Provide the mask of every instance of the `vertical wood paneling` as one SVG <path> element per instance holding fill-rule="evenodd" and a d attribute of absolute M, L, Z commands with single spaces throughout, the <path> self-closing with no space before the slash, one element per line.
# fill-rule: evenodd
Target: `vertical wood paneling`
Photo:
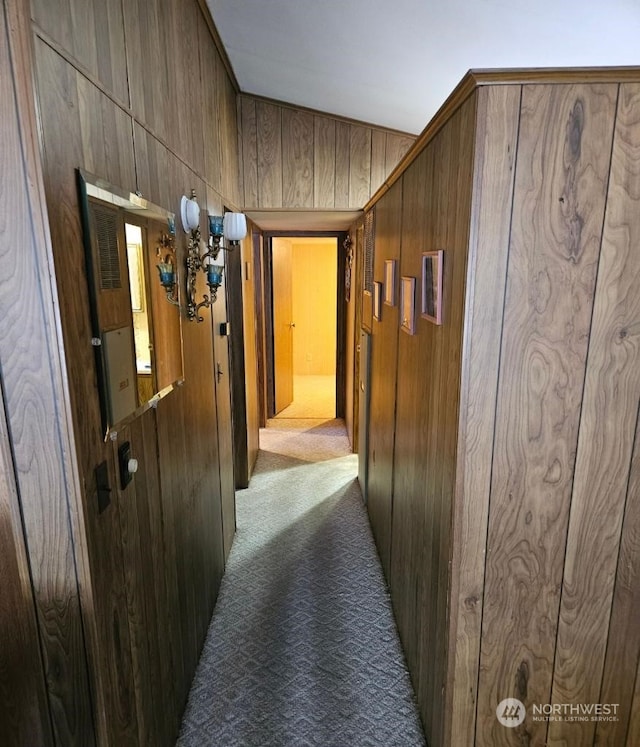
<path fill-rule="evenodd" d="M 313 208 L 314 201 L 313 194 L 314 184 L 313 165 L 314 143 L 314 123 L 312 114 L 283 108 L 282 115 L 282 147 L 283 169 L 283 207 L 299 208 L 306 207 Z"/>
<path fill-rule="evenodd" d="M 258 101 L 256 105 L 256 116 L 259 123 L 257 133 L 257 162 L 259 201 L 259 207 L 277 208 L 282 207 L 282 180 L 281 119 L 281 109 L 274 105 Z"/>
<path fill-rule="evenodd" d="M 421 560 L 415 556 L 421 554 L 423 545 L 430 543 L 433 526 L 429 525 L 425 534 L 423 524 L 424 496 L 416 497 L 412 486 L 416 469 L 415 455 L 418 450 L 418 444 L 406 451 L 406 434 L 419 434 L 421 426 L 421 408 L 412 407 L 396 414 L 395 434 L 402 439 L 402 444 L 397 444 L 393 458 L 395 477 L 393 504 L 393 527 L 388 527 L 389 534 L 388 541 L 394 543 L 384 554 L 392 553 L 388 578 L 393 596 L 394 610 L 408 664 L 414 675 L 414 686 L 417 690 L 419 666 L 419 631 L 424 628 L 423 611 L 420 606 L 420 598 L 423 573 L 430 569 L 420 569 Z M 405 275 L 417 277 L 420 254 L 428 240 L 426 232 L 433 227 L 427 222 L 428 208 L 426 204 L 427 184 L 433 182 L 434 157 L 433 149 L 427 149 L 420 154 L 413 166 L 403 177 L 402 232 L 395 241 L 402 246 L 403 262 L 397 266 L 398 277 Z M 403 389 L 408 391 L 398 399 L 416 402 L 419 395 L 420 382 L 413 370 L 415 366 L 411 361 L 409 371 L 401 367 L 407 363 L 408 348 L 413 353 L 418 343 L 416 339 L 400 340 L 400 348 L 405 353 L 398 353 L 398 367 Z M 424 449 L 424 440 L 419 445 Z M 383 314 L 388 311 L 384 305 Z"/>
<path fill-rule="evenodd" d="M 548 702 L 552 678 L 557 615 L 591 315 L 605 203 L 616 86 L 525 86 L 523 90 L 498 396 L 488 534 L 478 705 L 478 739 L 482 744 L 511 745 L 516 733 L 538 742 L 545 739 L 546 723 L 529 719 L 515 730 L 507 730 L 495 719 L 495 706 L 505 697 L 517 697 L 527 705 Z"/>
<path fill-rule="evenodd" d="M 257 132 L 256 105 L 255 101 L 245 96 L 240 96 L 242 139 L 242 165 L 243 171 L 244 205 L 250 206 L 259 204 L 258 199 L 257 147 Z"/>
<path fill-rule="evenodd" d="M 347 208 L 349 205 L 349 181 L 350 159 L 350 125 L 346 123 L 338 121 L 336 124 L 336 142 L 335 165 L 335 189 L 334 204 L 335 208 Z"/>
<path fill-rule="evenodd" d="M 380 130 L 372 130 L 371 137 L 371 165 L 370 188 L 370 194 L 373 195 L 382 184 L 388 174 L 386 170 L 386 149 L 387 133 Z"/>
<path fill-rule="evenodd" d="M 160 707 L 154 714 L 153 699 L 162 699 L 162 694 L 155 689 L 161 683 L 160 670 L 160 659 L 166 653 L 160 651 L 154 622 L 161 613 L 155 603 L 155 593 L 145 585 L 152 577 L 149 553 L 153 539 L 144 515 L 144 504 L 147 500 L 145 483 L 147 474 L 153 475 L 153 467 L 143 462 L 143 469 L 123 491 L 118 482 L 115 487 L 118 492 L 119 513 L 127 607 L 128 626 L 131 645 L 132 669 L 138 728 L 138 740 L 140 744 L 159 743 L 162 732 L 159 722 L 166 710 Z M 139 419 L 119 433 L 120 442 L 129 441 L 143 448 L 142 424 Z M 117 449 L 120 443 L 112 442 L 113 459 L 117 461 Z M 149 410 L 142 418 L 147 419 L 153 416 Z M 131 456 L 138 457 L 137 451 Z"/>
<path fill-rule="evenodd" d="M 259 233 L 256 227 L 250 223 L 247 239 L 241 243 L 242 275 L 242 288 L 244 336 L 245 370 L 245 389 L 247 405 L 247 448 L 249 477 L 253 471 L 259 448 L 260 409 L 259 404 L 258 351 L 257 331 L 259 327 L 256 321 L 256 291 L 255 280 L 257 271 L 254 262 L 254 242 L 259 241 Z"/>
<path fill-rule="evenodd" d="M 640 83 L 614 83 L 584 82 L 577 82 L 479 87 L 429 140 L 402 176 L 401 274 L 420 277 L 420 253 L 431 246 L 445 249 L 444 322 L 439 328 L 419 318 L 415 336 L 400 333 L 395 357 L 392 346 L 376 353 L 376 330 L 384 325 L 374 321 L 372 377 L 397 366 L 395 441 L 394 469 L 385 476 L 393 486 L 390 590 L 395 613 L 429 743 L 446 745 L 589 744 L 632 745 L 639 740 L 638 675 L 640 597 L 637 588 L 640 523 L 638 439 L 640 401 L 638 329 L 640 325 L 640 259 L 633 249 L 640 238 L 640 139 Z M 618 721 L 534 721 L 531 705 L 617 703 Z M 523 699 L 529 715 L 521 726 L 507 730 L 496 720 L 496 705 L 507 696 Z M 384 565 L 387 552 L 375 505 L 371 521 Z M 380 461 L 379 445 L 370 444 L 369 462 Z M 370 428 L 380 419 L 372 405 Z M 385 194 L 375 204 L 376 211 L 387 203 Z"/>
<path fill-rule="evenodd" d="M 172 658 L 172 678 L 176 693 L 177 713 L 172 714 L 175 721 L 179 724 L 179 711 L 189 684 L 189 674 L 186 670 L 182 634 L 182 621 L 185 611 L 180 592 L 182 578 L 178 558 L 181 547 L 179 524 L 182 516 L 180 499 L 186 482 L 185 466 L 188 458 L 185 416 L 185 393 L 181 388 L 175 394 L 162 400 L 157 406 L 157 424 L 158 458 L 160 469 L 160 493 L 163 519 L 164 569 L 168 604 L 164 614 Z"/>
<path fill-rule="evenodd" d="M 203 96 L 203 117 L 202 130 L 204 134 L 204 164 L 206 178 L 209 184 L 220 190 L 222 184 L 220 142 L 221 136 L 217 114 L 218 101 L 217 97 L 218 77 L 217 69 L 221 64 L 215 49 L 212 45 L 208 30 L 205 25 L 200 24 L 200 66 Z"/>
<path fill-rule="evenodd" d="M 218 291 L 219 299 L 213 307 L 213 325 L 215 370 L 220 372 L 215 384 L 216 405 L 220 414 L 218 432 L 220 455 L 220 479 L 222 522 L 224 542 L 224 559 L 228 558 L 236 528 L 235 507 L 235 485 L 232 432 L 225 424 L 231 422 L 230 366 L 228 338 L 221 334 L 221 325 L 229 321 L 226 304 L 224 283 Z"/>
<path fill-rule="evenodd" d="M 640 662 L 636 674 L 635 687 L 628 728 L 626 735 L 626 740 L 625 747 L 633 747 L 640 742 Z"/>
<path fill-rule="evenodd" d="M 141 192 L 143 196 L 158 205 L 173 205 L 178 190 L 170 185 L 166 177 L 169 171 L 170 158 L 173 158 L 166 148 L 139 125 L 135 123 L 134 130 L 135 154 L 136 158 L 135 162 L 137 181 L 137 187 Z M 182 250 L 182 245 L 176 241 L 178 250 Z"/>
<path fill-rule="evenodd" d="M 314 116 L 314 208 L 333 208 L 335 201 L 336 121 L 328 117 Z"/>
<path fill-rule="evenodd" d="M 196 2 L 185 2 L 174 0 L 173 7 L 174 19 L 179 19 L 174 28 L 173 43 L 179 40 L 180 55 L 174 73 L 177 90 L 182 92 L 184 99 L 184 106 L 178 106 L 177 112 L 186 112 L 183 116 L 175 115 L 175 120 L 184 125 L 184 131 L 180 130 L 180 144 L 184 144 L 185 149 L 183 155 L 187 163 L 202 175 L 205 168 L 204 159 L 204 151 L 205 131 L 203 125 L 204 101 L 202 81 L 203 75 L 199 68 L 200 51 L 203 41 L 211 52 L 212 47 L 210 38 L 202 40 L 201 30 L 205 27 L 201 17 L 201 12 Z M 227 129 L 229 126 L 229 103 L 227 94 L 222 96 L 219 102 L 219 111 L 224 111 Z M 232 97 L 233 139 L 237 138 L 235 114 L 235 96 Z M 233 183 L 237 184 L 238 172 L 236 167 L 227 188 Z M 221 88 L 228 79 L 225 70 L 221 75 Z M 177 152 L 182 153 L 177 143 L 173 140 L 172 145 Z M 230 198 L 236 199 L 236 194 L 225 190 Z"/>
<path fill-rule="evenodd" d="M 364 205 L 370 196 L 371 166 L 371 130 L 368 128 L 352 125 L 350 129 L 349 187 L 349 205 Z"/>
<path fill-rule="evenodd" d="M 396 362 L 399 328 L 399 311 L 397 306 L 383 306 L 381 321 L 372 320 L 371 358 L 369 444 L 370 448 L 367 509 L 385 575 L 389 579 L 391 552 L 391 522 L 393 483 L 393 454 L 395 435 Z M 398 238 L 401 230 L 402 180 L 399 180 L 394 186 L 376 205 L 374 279 L 380 281 L 384 278 L 384 260 L 395 258 L 399 265 L 400 249 Z"/>
<path fill-rule="evenodd" d="M 38 40 L 38 85 L 53 240 L 66 340 L 70 340 L 69 366 L 80 467 L 86 489 L 82 510 L 91 567 L 83 582 L 94 597 L 87 605 L 99 739 L 112 745 L 174 744 L 182 711 L 224 569 L 224 553 L 213 360 L 211 326 L 183 323 L 185 383 L 118 435 L 129 440 L 141 466 L 132 484 L 124 491 L 116 491 L 115 444 L 103 444 L 91 346 L 75 169 L 78 165 L 123 188 L 138 189 L 159 205 L 176 211 L 180 197 L 194 186 L 204 206 L 206 179 L 218 212 L 222 209 L 221 189 L 231 205 L 238 202 L 238 134 L 235 93 L 209 36 L 196 26 L 202 20 L 197 3 L 158 2 L 125 4 L 133 109 L 142 122 L 137 124 L 62 57 Z M 106 458 L 112 490 L 110 507 L 98 516 L 93 469 Z M 92 711 L 76 700 L 77 724 Z M 184 236 L 181 232 L 176 241 L 179 261 L 184 261 Z M 193 70 L 194 48 L 208 71 Z M 228 434 L 231 421 L 228 407 L 219 431 Z M 77 676 L 74 681 L 86 699 L 90 688 Z M 156 57 L 158 49 L 164 52 L 151 73 L 147 61 Z M 232 540 L 233 522 L 227 521 L 227 547 Z M 87 10 L 98 21 L 104 8 Z M 233 509 L 233 483 L 225 498 Z M 180 160 L 194 164 L 197 174 Z M 180 79 L 189 77 L 179 92 Z M 88 736 L 78 742 L 91 744 Z"/>
<path fill-rule="evenodd" d="M 79 496 L 70 426 L 66 372 L 62 357 L 58 299 L 51 282 L 53 268 L 36 131 L 36 117 L 33 99 L 32 40 L 29 25 L 29 3 L 8 0 L 0 17 L 0 88 L 5 105 L 0 118 L 0 138 L 3 168 L 3 203 L 11 231 L 0 229 L 0 256 L 12 256 L 1 288 L 0 359 L 3 392 L 0 431 L 4 480 L 0 480 L 3 566 L 2 677 L 16 675 L 2 701 L 14 712 L 5 720 L 3 706 L 2 739 L 9 744 L 43 744 L 58 743 L 95 743 L 89 683 L 85 634 L 92 638 L 93 630 L 81 619 L 80 602 L 90 605 L 91 595 L 81 578 L 86 571 L 85 536 L 79 530 L 76 512 Z M 13 598 L 11 570 L 20 573 L 21 600 Z M 49 714 L 44 702 L 45 677 Z M 16 556 L 5 556 L 15 547 Z M 38 618 L 34 621 L 34 601 Z"/>
<path fill-rule="evenodd" d="M 402 259 L 398 275 L 421 278 L 422 251 L 443 247 L 445 252 L 443 289 L 444 323 L 440 327 L 418 317 L 415 335 L 399 334 L 398 373 L 390 583 L 399 630 L 413 677 L 428 742 L 441 745 L 444 716 L 443 697 L 446 665 L 447 595 L 450 551 L 449 531 L 456 470 L 456 453 L 460 363 L 470 206 L 475 100 L 466 103 L 405 173 L 402 221 Z M 421 304 L 418 289 L 415 308 Z"/>
<path fill-rule="evenodd" d="M 474 738 L 484 576 L 484 558 L 491 475 L 490 471 L 506 274 L 520 99 L 520 86 L 481 88 L 477 93 L 477 124 L 473 196 L 467 277 L 467 288 L 474 288 L 465 301 L 465 311 L 458 453 L 458 474 L 456 478 L 452 544 L 451 629 L 449 635 L 449 668 L 446 691 L 444 744 L 472 744 Z"/>
<path fill-rule="evenodd" d="M 162 14 L 159 7 L 160 0 L 150 0 L 149 2 L 139 1 L 124 3 L 124 20 L 127 31 L 127 67 L 132 109 L 135 115 L 149 126 L 160 138 L 169 139 L 172 125 L 168 109 L 164 105 L 168 95 L 170 66 L 173 54 L 173 46 L 166 49 L 162 26 Z M 154 75 L 147 75 L 148 61 L 155 58 L 159 49 L 164 50 L 158 65 L 154 65 Z"/>
<path fill-rule="evenodd" d="M 225 255 L 225 297 L 228 319 L 233 320 L 228 338 L 228 345 L 230 357 L 230 368 L 234 373 L 231 389 L 231 404 L 233 429 L 234 484 L 237 489 L 247 488 L 249 484 L 248 423 L 248 412 L 246 384 L 244 307 L 243 288 L 243 271 L 242 251 L 240 246 Z"/>
<path fill-rule="evenodd" d="M 221 173 L 221 183 L 217 191 L 234 204 L 238 204 L 240 199 L 239 188 L 239 173 L 240 175 L 237 117 L 237 109 L 235 99 L 235 91 L 224 67 L 218 59 L 217 70 L 217 88 L 218 92 L 217 107 L 219 122 L 219 140 Z M 197 169 L 198 162 L 195 163 Z"/>
<path fill-rule="evenodd" d="M 96 627 L 96 651 L 93 658 L 97 713 L 105 713 L 103 727 L 112 741 L 120 741 L 123 745 L 135 743 L 137 730 L 122 562 L 122 555 L 112 550 L 120 545 L 120 527 L 117 500 L 112 501 L 111 508 L 98 518 L 94 468 L 109 456 L 103 443 L 94 369 L 94 357 L 89 343 L 91 336 L 86 283 L 77 282 L 85 273 L 75 169 L 86 160 L 108 168 L 107 178 L 119 184 L 133 183 L 133 163 L 128 164 L 126 173 L 117 173 L 118 162 L 104 157 L 104 136 L 117 139 L 116 133 L 100 131 L 95 156 L 88 153 L 91 145 L 89 131 L 94 131 L 83 118 L 79 100 L 77 73 L 47 46 L 39 42 L 36 47 L 38 89 L 46 158 L 45 181 L 63 330 L 71 354 L 67 358 L 68 371 L 80 470 L 84 477 L 82 516 L 84 520 L 91 571 L 94 579 L 90 611 L 95 609 L 95 619 L 89 617 L 88 628 Z M 115 468 L 109 463 L 110 482 L 115 482 Z M 81 703 L 87 692 L 86 684 L 77 701 Z M 113 645 L 114 636 L 118 638 L 118 647 Z"/>
<path fill-rule="evenodd" d="M 398 135 L 391 133 L 387 133 L 385 153 L 385 178 L 393 171 L 414 141 L 414 138 Z"/>
<path fill-rule="evenodd" d="M 161 30 L 167 50 L 168 74 L 168 87 L 162 96 L 173 103 L 175 114 L 171 119 L 167 126 L 168 139 L 177 155 L 186 163 L 192 163 L 192 132 L 191 125 L 193 121 L 201 122 L 200 97 L 194 102 L 192 94 L 193 86 L 200 84 L 198 73 L 198 50 L 197 25 L 191 22 L 192 15 L 196 9 L 193 2 L 181 3 L 177 0 L 160 0 L 161 10 L 165 15 L 165 19 L 161 26 Z"/>
<path fill-rule="evenodd" d="M 244 207 L 276 208 L 280 207 L 361 208 L 382 183 L 390 171 L 416 138 L 403 136 L 380 129 L 348 122 L 326 115 L 292 109 L 288 106 L 264 101 L 248 95 L 240 95 L 242 154 L 240 167 L 245 179 Z"/>
<path fill-rule="evenodd" d="M 35 0 L 32 4 L 32 11 L 35 22 L 40 27 L 75 58 L 86 69 L 99 80 L 101 84 L 125 105 L 129 103 L 122 4 L 118 2 L 97 0 L 60 0 L 56 2 L 45 0 Z"/>
<path fill-rule="evenodd" d="M 44 672 L 40 655 L 35 605 L 29 577 L 29 569 L 21 518 L 17 487 L 11 453 L 11 447 L 2 398 L 0 412 L 0 721 L 4 742 L 9 747 L 35 744 L 50 747 L 53 743 Z"/>
<path fill-rule="evenodd" d="M 436 621 L 435 628 L 437 632 L 434 661 L 432 689 L 428 690 L 429 703 L 433 703 L 433 743 L 442 742 L 445 718 L 444 705 L 444 691 L 448 664 L 447 645 L 449 613 L 451 541 L 451 522 L 455 491 L 460 393 L 460 374 L 464 317 L 464 303 L 455 301 L 464 293 L 467 268 L 473 176 L 474 139 L 473 127 L 476 115 L 476 100 L 471 96 L 452 119 L 452 135 L 451 152 L 440 156 L 442 168 L 449 167 L 451 176 L 443 207 L 438 210 L 445 226 L 441 240 L 436 239 L 438 245 L 452 247 L 453 259 L 444 265 L 443 298 L 451 297 L 449 314 L 445 301 L 442 323 L 450 325 L 451 333 L 443 348 L 443 369 L 440 376 L 440 392 L 443 415 L 439 418 L 440 438 L 432 461 L 441 460 L 442 480 L 440 488 L 441 522 L 437 560 L 437 587 L 432 582 L 432 592 L 428 600 L 423 596 L 423 607 L 437 597 Z M 421 642 L 421 660 L 423 671 L 431 648 L 424 637 Z M 455 216 L 455 220 L 444 221 L 445 213 Z M 423 325 L 431 323 L 422 319 Z"/>
<path fill-rule="evenodd" d="M 630 467 L 640 399 L 640 254 L 637 249 L 640 239 L 640 85 L 622 85 L 614 139 L 607 208 L 594 307 L 574 481 L 558 632 L 552 702 L 598 702 L 618 559 L 621 527 L 628 494 Z M 593 738 L 595 722 L 551 723 L 549 730 L 549 743 L 582 742 Z"/>
<path fill-rule="evenodd" d="M 596 725 L 595 744 L 611 747 L 625 744 L 625 738 L 633 712 L 634 687 L 640 656 L 640 566 L 640 419 L 635 434 L 635 448 L 631 463 L 617 566 L 614 595 L 612 601 L 605 664 L 598 702 L 619 704 L 617 721 L 603 721 Z M 630 747 L 638 741 L 629 739 L 627 743 Z"/>

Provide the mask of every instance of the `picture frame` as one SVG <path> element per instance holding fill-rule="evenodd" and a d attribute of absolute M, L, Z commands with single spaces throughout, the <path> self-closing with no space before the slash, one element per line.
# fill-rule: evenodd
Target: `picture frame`
<path fill-rule="evenodd" d="M 403 276 L 401 279 L 400 292 L 400 318 L 401 324 L 400 328 L 406 333 L 411 335 L 415 335 L 415 313 L 416 277 Z"/>
<path fill-rule="evenodd" d="M 393 259 L 385 260 L 384 267 L 384 304 L 390 306 L 395 306 L 397 302 L 396 295 L 396 276 L 397 260 Z"/>
<path fill-rule="evenodd" d="M 427 252 L 422 253 L 421 304 L 421 316 L 426 319 L 437 325 L 442 325 L 442 296 L 443 274 L 443 250 Z"/>
<path fill-rule="evenodd" d="M 373 318 L 377 321 L 381 321 L 382 289 L 382 283 L 374 280 L 373 301 Z"/>

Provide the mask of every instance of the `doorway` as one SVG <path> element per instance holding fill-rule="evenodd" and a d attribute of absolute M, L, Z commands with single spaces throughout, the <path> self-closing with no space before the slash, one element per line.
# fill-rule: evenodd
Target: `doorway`
<path fill-rule="evenodd" d="M 339 236 L 334 235 L 291 235 L 271 237 L 269 256 L 271 287 L 270 296 L 272 331 L 270 336 L 272 381 L 269 409 L 269 417 L 331 419 L 341 415 L 342 404 L 339 399 L 341 350 L 344 335 L 339 332 L 344 324 L 344 315 L 338 292 L 341 261 Z"/>

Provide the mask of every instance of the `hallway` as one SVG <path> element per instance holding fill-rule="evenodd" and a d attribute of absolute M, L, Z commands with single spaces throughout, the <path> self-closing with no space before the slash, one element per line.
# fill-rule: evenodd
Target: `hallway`
<path fill-rule="evenodd" d="M 261 449 L 251 487 L 237 494 L 237 533 L 187 705 L 178 743 L 179 747 L 302 747 L 309 744 L 324 747 L 409 747 L 425 745 L 381 569 L 356 479 L 357 457 L 351 453 L 342 420 L 272 420 L 261 434 Z"/>

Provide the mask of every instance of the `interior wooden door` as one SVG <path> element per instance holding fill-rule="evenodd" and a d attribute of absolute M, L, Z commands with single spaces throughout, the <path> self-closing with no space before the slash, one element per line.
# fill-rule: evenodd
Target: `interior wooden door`
<path fill-rule="evenodd" d="M 292 316 L 293 310 L 292 287 L 292 250 L 290 241 L 274 238 L 272 242 L 272 275 L 273 311 L 274 367 L 275 407 L 276 415 L 293 402 L 293 337 L 295 326 Z"/>

